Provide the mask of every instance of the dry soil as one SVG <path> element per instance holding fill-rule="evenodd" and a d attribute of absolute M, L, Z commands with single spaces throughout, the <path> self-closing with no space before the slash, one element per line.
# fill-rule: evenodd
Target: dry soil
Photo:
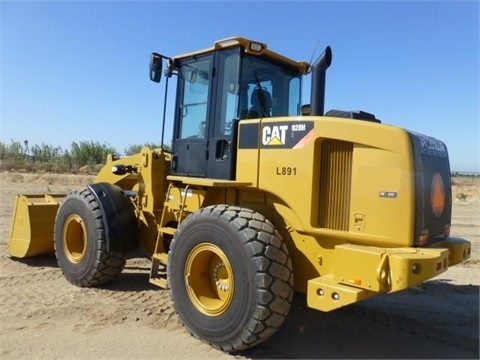
<path fill-rule="evenodd" d="M 472 258 L 467 263 L 451 268 L 445 273 L 415 288 L 366 300 L 350 307 L 330 313 L 323 313 L 307 308 L 303 296 L 296 297 L 287 320 L 278 332 L 266 342 L 248 351 L 233 355 L 220 352 L 190 336 L 179 323 L 167 291 L 155 287 L 148 282 L 149 260 L 142 258 L 130 258 L 125 269 L 116 282 L 101 288 L 79 288 L 69 284 L 63 277 L 54 257 L 43 256 L 22 260 L 10 259 L 6 252 L 15 193 L 59 193 L 83 186 L 92 181 L 92 177 L 81 175 L 24 174 L 4 172 L 0 174 L 0 358 L 5 359 L 234 359 L 286 358 L 479 358 L 479 272 L 480 216 L 479 185 L 478 178 L 454 178 L 453 234 L 469 239 L 473 245 Z"/>

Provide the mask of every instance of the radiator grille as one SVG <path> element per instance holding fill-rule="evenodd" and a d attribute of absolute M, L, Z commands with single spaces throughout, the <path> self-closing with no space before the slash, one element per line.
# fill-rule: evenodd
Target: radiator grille
<path fill-rule="evenodd" d="M 319 226 L 325 228 L 348 231 L 349 227 L 350 202 L 352 163 L 353 144 L 349 142 L 334 140 L 326 140 L 322 143 L 321 152 L 320 184 L 319 219 Z"/>

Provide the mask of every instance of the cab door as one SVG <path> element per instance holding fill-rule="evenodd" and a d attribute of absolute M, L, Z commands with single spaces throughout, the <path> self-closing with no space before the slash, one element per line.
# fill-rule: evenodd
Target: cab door
<path fill-rule="evenodd" d="M 240 48 L 235 48 L 217 52 L 215 60 L 215 85 L 213 89 L 214 96 L 212 98 L 212 117 L 208 128 L 209 132 L 208 152 L 206 174 L 207 178 L 224 179 L 232 180 L 235 178 L 236 160 L 236 130 L 239 117 L 239 100 L 240 84 L 239 80 L 240 72 Z"/>
<path fill-rule="evenodd" d="M 173 155 L 171 165 L 171 174 L 178 175 L 201 177 L 205 177 L 206 173 L 208 153 L 208 135 L 211 112 L 209 104 L 211 103 L 213 62 L 213 54 L 209 54 L 203 56 L 195 57 L 184 61 L 180 66 L 178 75 L 177 96 L 178 101 L 175 113 L 175 121 L 172 148 Z"/>

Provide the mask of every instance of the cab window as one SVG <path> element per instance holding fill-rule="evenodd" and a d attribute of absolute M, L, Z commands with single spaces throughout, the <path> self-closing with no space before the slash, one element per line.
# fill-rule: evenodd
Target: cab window
<path fill-rule="evenodd" d="M 208 58 L 201 60 L 183 64 L 179 73 L 182 95 L 182 100 L 179 108 L 180 118 L 178 134 L 178 138 L 182 139 L 191 138 L 205 139 L 206 135 L 206 125 L 210 88 L 211 66 L 211 57 Z"/>

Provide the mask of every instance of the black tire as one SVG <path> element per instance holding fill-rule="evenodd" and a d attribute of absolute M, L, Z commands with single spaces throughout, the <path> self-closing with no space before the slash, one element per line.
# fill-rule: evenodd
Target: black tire
<path fill-rule="evenodd" d="M 126 253 L 112 253 L 107 251 L 104 222 L 102 214 L 97 201 L 88 189 L 83 189 L 70 192 L 61 205 L 58 211 L 55 224 L 54 238 L 56 258 L 65 278 L 72 284 L 82 287 L 98 286 L 114 280 L 121 272 L 125 266 L 126 258 Z"/>
<path fill-rule="evenodd" d="M 247 349 L 264 341 L 277 331 L 284 321 L 290 309 L 293 293 L 293 281 L 292 264 L 285 244 L 271 222 L 260 214 L 248 209 L 224 205 L 216 205 L 201 209 L 187 217 L 180 225 L 171 244 L 168 267 L 168 281 L 175 309 L 183 323 L 191 334 L 219 349 L 230 352 Z"/>

